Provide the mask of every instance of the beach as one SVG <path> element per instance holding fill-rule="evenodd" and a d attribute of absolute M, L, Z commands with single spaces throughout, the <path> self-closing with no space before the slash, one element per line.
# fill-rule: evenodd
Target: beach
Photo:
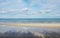
<path fill-rule="evenodd" d="M 5 38 L 5 37 L 8 38 L 6 37 L 16 38 L 14 37 L 19 38 L 23 38 L 27 37 L 27 38 L 29 37 L 32 38 L 30 37 L 35 38 L 39 38 L 37 37 L 42 38 L 40 37 L 44 38 L 48 38 L 46 37 L 52 38 L 50 37 L 55 38 L 60 38 L 60 23 L 0 23 L 0 37 Z"/>
<path fill-rule="evenodd" d="M 60 23 L 0 23 L 0 25 L 7 26 L 21 26 L 32 27 L 40 27 L 51 28 L 60 28 Z"/>

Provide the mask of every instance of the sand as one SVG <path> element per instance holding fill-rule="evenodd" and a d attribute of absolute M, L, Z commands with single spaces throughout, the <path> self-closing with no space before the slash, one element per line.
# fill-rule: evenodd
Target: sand
<path fill-rule="evenodd" d="M 38 27 L 49 28 L 60 28 L 60 23 L 4 23 L 0 24 L 0 25 L 7 26 L 20 26 L 18 27 L 22 26 L 31 27 Z"/>

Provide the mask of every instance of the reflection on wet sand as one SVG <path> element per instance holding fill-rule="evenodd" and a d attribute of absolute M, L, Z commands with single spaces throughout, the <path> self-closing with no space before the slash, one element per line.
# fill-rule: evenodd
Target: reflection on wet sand
<path fill-rule="evenodd" d="M 48 28 L 36 27 L 27 27 L 19 26 L 21 27 L 17 26 L 8 26 L 0 25 L 0 38 L 60 38 L 60 28 Z"/>

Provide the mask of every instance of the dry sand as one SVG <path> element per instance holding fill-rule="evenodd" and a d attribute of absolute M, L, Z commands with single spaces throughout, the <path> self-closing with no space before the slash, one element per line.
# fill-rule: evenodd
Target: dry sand
<path fill-rule="evenodd" d="M 4 24 L 0 24 L 0 25 L 9 26 L 21 26 L 32 27 L 39 27 L 50 28 L 60 28 L 60 23 L 2 23 Z"/>

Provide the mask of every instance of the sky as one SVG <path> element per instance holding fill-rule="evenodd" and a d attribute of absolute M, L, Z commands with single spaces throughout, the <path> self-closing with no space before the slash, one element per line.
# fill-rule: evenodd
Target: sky
<path fill-rule="evenodd" d="M 60 18 L 60 0 L 0 0 L 0 18 Z"/>

